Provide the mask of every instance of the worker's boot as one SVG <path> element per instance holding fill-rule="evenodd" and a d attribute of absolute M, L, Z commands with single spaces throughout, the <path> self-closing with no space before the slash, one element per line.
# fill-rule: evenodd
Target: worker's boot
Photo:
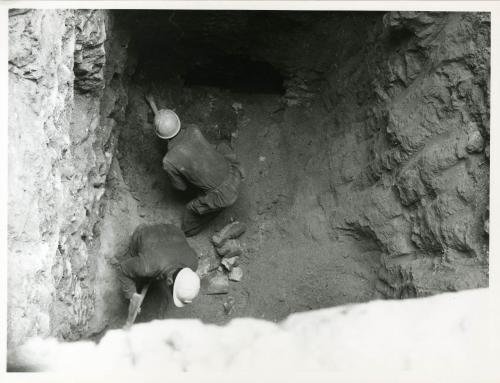
<path fill-rule="evenodd" d="M 202 231 L 208 223 L 216 217 L 221 211 L 217 211 L 208 213 L 202 215 L 198 214 L 191 209 L 190 210 L 189 203 L 184 214 L 183 220 L 181 226 L 181 228 L 186 236 L 186 237 L 190 237 L 195 235 Z"/>
<path fill-rule="evenodd" d="M 212 237 L 212 241 L 215 246 L 219 247 L 223 246 L 226 241 L 230 239 L 237 238 L 243 234 L 246 230 L 246 224 L 236 221 L 227 225 L 221 230 Z"/>

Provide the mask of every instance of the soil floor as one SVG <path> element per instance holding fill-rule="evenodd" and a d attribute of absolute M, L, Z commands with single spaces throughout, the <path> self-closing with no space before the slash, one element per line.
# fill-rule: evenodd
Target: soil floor
<path fill-rule="evenodd" d="M 241 282 L 230 282 L 229 293 L 221 295 L 206 295 L 203 280 L 201 294 L 192 305 L 179 309 L 167 303 L 158 286 L 153 286 L 145 300 L 137 322 L 163 318 L 198 318 L 207 323 L 223 324 L 235 317 L 253 317 L 279 322 L 291 313 L 350 303 L 367 301 L 374 298 L 374 285 L 378 256 L 375 249 L 365 242 L 344 235 L 322 235 L 315 227 L 328 226 L 327 213 L 318 208 L 318 213 L 302 215 L 307 206 L 298 206 L 311 192 L 300 179 L 303 169 L 296 169 L 297 162 L 292 148 L 299 146 L 314 157 L 315 145 L 306 146 L 301 135 L 288 135 L 282 104 L 278 95 L 235 94 L 208 88 L 183 89 L 183 99 L 177 111 L 183 121 L 198 122 L 208 139 L 215 143 L 222 138 L 229 139 L 244 169 L 246 177 L 237 202 L 217 217 L 203 232 L 187 240 L 201 258 L 215 253 L 209 238 L 218 230 L 234 219 L 245 223 L 249 227 L 241 239 L 245 252 L 239 259 L 244 274 Z M 128 122 L 120 138 L 118 157 L 124 180 L 138 204 L 138 213 L 143 222 L 165 222 L 180 225 L 184 205 L 193 197 L 173 190 L 160 163 L 166 151 L 165 143 L 156 138 L 152 129 L 152 117 L 143 98 L 145 88 L 132 83 L 129 93 Z M 167 107 L 169 96 L 156 93 L 159 107 Z M 234 300 L 234 307 L 229 313 L 224 308 L 224 303 Z M 319 170 L 316 178 L 319 183 L 322 174 Z"/>

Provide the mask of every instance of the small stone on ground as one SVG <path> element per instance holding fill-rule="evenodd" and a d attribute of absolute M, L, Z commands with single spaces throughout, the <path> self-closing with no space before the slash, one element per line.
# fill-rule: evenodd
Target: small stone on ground
<path fill-rule="evenodd" d="M 227 294 L 229 290 L 228 276 L 226 274 L 219 272 L 215 272 L 209 275 L 207 279 L 208 284 L 206 292 L 207 295 L 222 294 Z"/>
<path fill-rule="evenodd" d="M 221 264 L 229 271 L 230 271 L 237 265 L 238 257 L 233 257 L 231 258 L 223 258 Z"/>
<path fill-rule="evenodd" d="M 221 247 L 227 240 L 237 238 L 243 234 L 246 230 L 246 225 L 240 222 L 236 221 L 227 225 L 213 236 L 212 239 L 213 244 L 217 247 Z"/>
<path fill-rule="evenodd" d="M 232 239 L 227 241 L 226 241 L 222 247 L 216 249 L 218 254 L 222 257 L 229 258 L 238 256 L 242 254 L 242 248 L 240 242 L 237 240 Z"/>
<path fill-rule="evenodd" d="M 228 299 L 223 304 L 225 314 L 230 315 L 233 311 L 235 301 L 233 297 L 232 296 L 228 296 Z"/>
<path fill-rule="evenodd" d="M 238 267 L 234 267 L 229 274 L 229 280 L 238 282 L 241 281 L 243 274 L 241 267 L 236 266 Z"/>

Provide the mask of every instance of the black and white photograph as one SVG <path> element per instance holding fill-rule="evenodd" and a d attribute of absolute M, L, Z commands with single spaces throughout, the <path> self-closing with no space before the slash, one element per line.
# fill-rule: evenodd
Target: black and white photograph
<path fill-rule="evenodd" d="M 350 2 L 241 2 L 91 1 L 5 2 L 0 11 L 5 12 L 4 71 L 6 229 L 5 286 L 5 373 L 8 378 L 55 372 L 74 378 L 88 374 L 154 374 L 169 380 L 176 373 L 272 372 L 282 382 L 282 372 L 341 372 L 360 382 L 406 382 L 389 371 L 429 374 L 421 382 L 434 382 L 440 369 L 453 382 L 493 382 L 500 377 L 493 350 L 500 351 L 491 306 L 500 299 L 490 292 L 490 158 L 490 92 L 492 81 L 492 15 L 498 16 L 497 4 L 482 2 Z M 387 371 L 383 375 L 359 375 L 370 371 Z"/>

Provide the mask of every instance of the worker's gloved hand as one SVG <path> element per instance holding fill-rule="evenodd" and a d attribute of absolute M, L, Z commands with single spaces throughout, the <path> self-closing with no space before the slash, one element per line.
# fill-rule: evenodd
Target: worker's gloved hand
<path fill-rule="evenodd" d="M 145 93 L 145 98 L 148 103 L 154 103 L 154 98 L 152 94 L 148 93 L 146 95 Z"/>

